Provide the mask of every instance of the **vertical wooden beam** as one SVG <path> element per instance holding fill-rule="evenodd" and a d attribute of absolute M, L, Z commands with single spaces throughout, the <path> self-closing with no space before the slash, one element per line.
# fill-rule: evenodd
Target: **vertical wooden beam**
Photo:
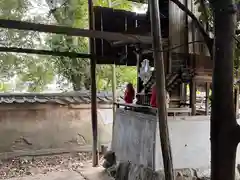
<path fill-rule="evenodd" d="M 96 60 L 95 58 L 91 58 L 91 110 L 92 124 L 93 142 L 92 150 L 93 156 L 92 163 L 93 167 L 99 166 L 98 165 L 98 160 L 99 162 L 98 153 L 98 131 L 97 112 L 97 100 L 96 93 L 97 95 L 96 78 Z M 88 0 L 89 19 L 89 28 L 90 30 L 94 30 L 94 19 L 93 4 L 92 0 Z M 90 38 L 90 44 L 89 42 L 90 48 L 90 53 L 93 54 L 95 53 L 95 46 L 94 39 L 92 38 Z"/>
<path fill-rule="evenodd" d="M 234 89 L 234 102 L 236 114 L 236 118 L 239 118 L 239 87 L 238 87 L 240 85 L 236 85 L 238 86 L 236 87 Z"/>
<path fill-rule="evenodd" d="M 159 5 L 159 0 L 149 0 L 150 12 L 151 26 L 153 41 L 154 54 L 154 58 L 156 73 L 156 77 L 160 79 L 158 79 L 156 81 L 157 94 L 158 112 L 159 129 L 163 160 L 164 167 L 165 177 L 166 180 L 173 180 L 174 178 L 172 159 L 171 146 L 169 136 L 167 117 L 166 101 L 165 80 L 164 62 L 162 48 L 161 26 L 160 14 Z"/>
<path fill-rule="evenodd" d="M 196 115 L 196 83 L 194 79 L 192 79 L 190 85 L 190 106 L 192 110 L 192 115 Z"/>
<path fill-rule="evenodd" d="M 140 48 L 137 54 L 136 52 L 137 66 L 137 93 L 140 93 L 144 87 L 143 82 L 139 76 L 140 69 L 142 60 L 143 60 L 142 50 Z"/>
<path fill-rule="evenodd" d="M 139 77 L 140 65 L 140 60 L 141 56 L 138 52 L 136 55 L 137 63 L 136 67 L 137 69 L 137 93 L 140 93 L 141 87 L 141 78 Z"/>
<path fill-rule="evenodd" d="M 181 85 L 181 103 L 182 101 L 185 105 L 187 98 L 187 96 L 186 85 L 187 84 L 183 83 Z"/>
<path fill-rule="evenodd" d="M 184 64 L 186 66 L 183 68 L 186 68 L 188 63 L 189 63 L 189 29 L 188 16 L 186 12 L 185 13 L 185 32 L 184 34 L 185 38 L 184 36 L 185 50 L 186 56 Z M 190 0 L 185 0 L 184 2 L 186 6 L 187 8 L 188 6 L 188 1 Z"/>
<path fill-rule="evenodd" d="M 235 96 L 235 100 L 234 102 L 235 104 L 236 118 L 239 118 L 239 90 L 240 86 L 239 83 L 237 83 L 235 89 L 235 94 L 234 98 Z M 237 80 L 238 82 L 239 78 L 239 69 L 240 63 L 238 58 L 236 65 L 235 77 Z"/>
<path fill-rule="evenodd" d="M 172 72 L 172 54 L 170 50 L 167 52 L 168 63 L 167 66 L 168 64 L 168 69 L 167 70 L 168 74 L 171 74 Z M 170 40 L 168 40 L 169 47 L 171 47 Z"/>
<path fill-rule="evenodd" d="M 206 97 L 205 104 L 205 114 L 208 115 L 209 115 L 209 96 L 210 84 L 211 83 L 207 82 L 205 84 L 205 90 L 206 94 L 205 99 Z"/>
<path fill-rule="evenodd" d="M 192 110 L 192 115 L 196 115 L 196 83 L 194 79 L 194 77 L 192 77 L 190 84 L 190 106 Z M 196 31 L 195 25 L 196 24 L 192 23 L 190 29 L 191 27 L 191 41 L 195 41 L 196 39 L 195 33 Z M 194 56 L 190 59 L 192 62 L 192 66 L 195 71 L 196 65 L 196 56 Z M 196 47 L 194 42 L 192 45 L 192 53 L 195 54 L 196 54 Z M 194 10 L 194 4 L 192 0 L 190 4 L 191 5 L 187 4 L 192 8 L 190 9 Z"/>
<path fill-rule="evenodd" d="M 115 61 L 113 65 L 112 63 L 112 97 L 113 105 L 112 103 L 113 117 L 112 133 L 112 139 L 114 139 L 114 129 L 115 125 L 116 113 L 116 108 L 117 108 L 115 104 L 116 100 L 116 68 Z M 108 7 L 111 8 L 112 6 L 112 1 L 110 0 L 106 1 L 108 2 Z M 113 149 L 113 143 L 111 143 L 111 149 Z"/>
<path fill-rule="evenodd" d="M 112 66 L 112 97 L 113 103 L 112 107 L 113 113 L 113 118 L 112 133 L 112 139 L 115 139 L 113 138 L 114 134 L 115 121 L 116 117 L 116 108 L 117 108 L 115 103 L 116 101 L 116 68 L 114 63 Z M 111 143 L 111 147 L 113 150 L 113 143 Z"/>

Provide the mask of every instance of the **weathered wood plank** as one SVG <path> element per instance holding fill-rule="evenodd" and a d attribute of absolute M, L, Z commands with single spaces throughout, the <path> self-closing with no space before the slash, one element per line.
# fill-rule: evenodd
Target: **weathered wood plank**
<path fill-rule="evenodd" d="M 182 46 L 180 47 L 170 51 L 173 52 L 180 53 L 184 53 L 186 52 L 184 48 L 186 47 L 184 46 L 185 40 L 185 30 L 186 32 L 185 23 L 185 15 L 186 13 L 181 10 L 176 4 L 170 1 L 169 2 L 169 39 L 170 47 L 173 47 Z M 183 5 L 185 3 L 184 0 L 180 0 L 180 1 Z"/>
<path fill-rule="evenodd" d="M 0 27 L 3 28 L 34 31 L 41 32 L 49 33 L 62 34 L 70 36 L 77 36 L 93 38 L 103 39 L 111 41 L 124 41 L 134 43 L 152 44 L 152 37 L 150 36 L 143 36 L 131 34 L 116 33 L 112 32 L 107 32 L 92 30 L 74 28 L 63 26 L 49 25 L 26 22 L 13 20 L 0 19 Z"/>

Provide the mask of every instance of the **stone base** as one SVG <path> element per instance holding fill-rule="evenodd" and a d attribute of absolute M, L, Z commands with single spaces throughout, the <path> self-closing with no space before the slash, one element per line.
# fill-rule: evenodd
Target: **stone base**
<path fill-rule="evenodd" d="M 158 175 L 159 174 L 155 172 L 149 168 L 146 168 L 142 166 L 138 166 L 130 163 L 128 162 L 122 162 L 124 163 L 119 163 L 116 170 L 116 180 L 159 180 Z"/>
<path fill-rule="evenodd" d="M 120 162 L 116 167 L 116 174 L 115 179 L 118 180 L 165 180 L 164 173 L 163 171 L 153 171 L 152 169 L 132 164 L 129 162 Z M 175 178 L 177 180 L 210 180 L 210 169 L 195 169 L 188 168 L 184 169 L 178 169 L 174 170 Z M 240 180 L 239 172 L 237 168 L 236 169 L 236 180 Z"/>

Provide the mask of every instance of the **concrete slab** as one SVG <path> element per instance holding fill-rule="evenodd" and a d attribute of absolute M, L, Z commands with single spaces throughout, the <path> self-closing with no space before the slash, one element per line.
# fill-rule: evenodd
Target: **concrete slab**
<path fill-rule="evenodd" d="M 6 180 L 112 180 L 112 178 L 108 176 L 104 169 L 101 167 L 94 168 L 89 165 L 85 167 L 75 171 L 71 171 L 67 170 L 55 172 L 50 172 L 46 174 L 40 174 L 31 176 L 19 177 L 11 178 Z"/>

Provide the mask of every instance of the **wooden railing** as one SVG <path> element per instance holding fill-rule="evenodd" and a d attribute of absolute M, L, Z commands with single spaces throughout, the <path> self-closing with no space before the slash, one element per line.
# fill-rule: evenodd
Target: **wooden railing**
<path fill-rule="evenodd" d="M 157 110 L 158 109 L 150 106 L 147 106 L 135 104 L 118 103 L 115 103 L 115 104 L 118 108 L 123 107 L 126 109 L 134 111 L 142 112 L 143 113 L 152 114 L 156 115 Z M 180 114 L 184 113 L 190 116 L 191 114 L 191 108 L 185 107 L 181 107 L 183 108 L 167 108 L 167 111 L 168 115 L 171 114 L 174 116 L 177 116 L 175 115 Z"/>
<path fill-rule="evenodd" d="M 145 106 L 150 106 L 151 93 L 146 94 L 142 93 L 138 93 L 140 94 L 137 94 L 137 104 L 139 104 Z"/>

